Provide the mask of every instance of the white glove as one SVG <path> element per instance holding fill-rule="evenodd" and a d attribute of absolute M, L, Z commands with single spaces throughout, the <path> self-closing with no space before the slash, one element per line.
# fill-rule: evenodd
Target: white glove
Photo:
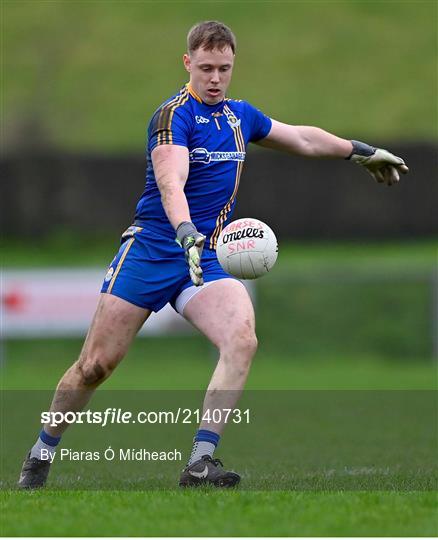
<path fill-rule="evenodd" d="M 403 159 L 394 155 L 386 150 L 372 147 L 364 143 L 357 141 L 351 141 L 353 145 L 353 149 L 352 153 L 347 159 L 364 166 L 375 180 L 379 183 L 383 183 L 390 186 L 399 182 L 400 178 L 399 173 L 406 174 L 409 170 Z"/>
<path fill-rule="evenodd" d="M 189 267 L 190 278 L 195 286 L 199 286 L 204 285 L 202 269 L 200 265 L 202 253 L 206 237 L 197 231 L 196 227 L 190 222 L 182 222 L 176 230 L 177 236 L 176 242 L 185 250 L 185 257 Z"/>

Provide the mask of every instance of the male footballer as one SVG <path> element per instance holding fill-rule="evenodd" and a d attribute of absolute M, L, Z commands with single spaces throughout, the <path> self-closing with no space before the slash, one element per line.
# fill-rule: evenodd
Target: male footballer
<path fill-rule="evenodd" d="M 271 119 L 247 102 L 226 97 L 232 74 L 237 42 L 231 30 L 219 21 L 197 23 L 189 32 L 183 62 L 190 80 L 178 93 L 165 101 L 153 115 L 148 130 L 146 186 L 137 206 L 134 222 L 122 236 L 120 249 L 107 271 L 94 317 L 79 358 L 65 373 L 58 384 L 51 406 L 50 412 L 80 411 L 84 408 L 99 385 L 108 378 L 125 355 L 133 339 L 152 312 L 159 312 L 168 302 L 219 349 L 220 356 L 208 387 L 203 406 L 204 410 L 234 408 L 243 389 L 257 344 L 253 306 L 244 285 L 221 268 L 214 252 L 219 234 L 232 217 L 247 146 L 249 142 L 303 156 L 346 159 L 365 166 L 377 182 L 392 185 L 399 181 L 399 173 L 409 172 L 403 160 L 386 151 L 361 142 L 342 139 L 316 127 L 290 125 Z M 213 457 L 223 429 L 223 424 L 203 421 L 196 432 L 191 453 L 179 482 L 180 486 L 194 486 L 207 483 L 220 487 L 232 487 L 239 483 L 241 476 L 224 468 L 221 462 Z M 24 462 L 19 482 L 20 488 L 39 488 L 45 484 L 51 462 L 41 458 L 55 451 L 68 424 L 54 426 L 46 424 Z"/>

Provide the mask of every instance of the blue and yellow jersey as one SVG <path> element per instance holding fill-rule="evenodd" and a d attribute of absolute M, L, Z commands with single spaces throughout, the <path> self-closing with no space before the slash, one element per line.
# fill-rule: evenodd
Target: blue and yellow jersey
<path fill-rule="evenodd" d="M 226 99 L 215 105 L 204 104 L 188 83 L 174 96 L 162 104 L 154 114 L 148 128 L 146 186 L 136 209 L 136 223 L 140 223 L 150 231 L 168 238 L 175 239 L 175 231 L 168 220 L 164 210 L 154 174 L 151 157 L 151 153 L 156 146 L 166 144 L 180 145 L 189 148 L 189 175 L 184 189 L 188 202 L 191 218 L 197 229 L 207 237 L 205 248 L 214 250 L 221 230 L 230 220 L 234 208 L 248 142 L 261 140 L 268 135 L 272 124 L 270 119 L 250 104 L 240 100 Z"/>

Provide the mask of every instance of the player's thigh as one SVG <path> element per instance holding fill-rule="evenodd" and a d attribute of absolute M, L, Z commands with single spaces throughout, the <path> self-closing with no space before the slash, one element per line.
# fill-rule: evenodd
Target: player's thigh
<path fill-rule="evenodd" d="M 151 311 L 147 309 L 141 308 L 123 299 L 113 295 L 101 293 L 95 314 L 86 338 L 81 356 L 84 360 L 88 357 L 97 355 L 105 362 L 117 362 L 125 355 L 130 345 L 137 333 L 149 316 Z"/>
<path fill-rule="evenodd" d="M 184 309 L 183 316 L 197 328 L 219 349 L 237 339 L 244 340 L 251 346 L 256 345 L 255 330 L 255 318 L 253 306 L 249 295 L 244 285 L 235 279 L 220 279 L 202 290 L 190 299 Z"/>

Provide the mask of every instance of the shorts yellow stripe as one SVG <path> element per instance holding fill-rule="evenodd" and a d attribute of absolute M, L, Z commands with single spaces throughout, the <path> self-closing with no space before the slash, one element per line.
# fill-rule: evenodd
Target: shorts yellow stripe
<path fill-rule="evenodd" d="M 118 274 L 127 255 L 136 237 L 132 237 L 128 242 L 128 243 L 120 259 L 115 272 L 108 287 L 107 292 L 107 293 L 111 293 L 113 286 Z"/>

